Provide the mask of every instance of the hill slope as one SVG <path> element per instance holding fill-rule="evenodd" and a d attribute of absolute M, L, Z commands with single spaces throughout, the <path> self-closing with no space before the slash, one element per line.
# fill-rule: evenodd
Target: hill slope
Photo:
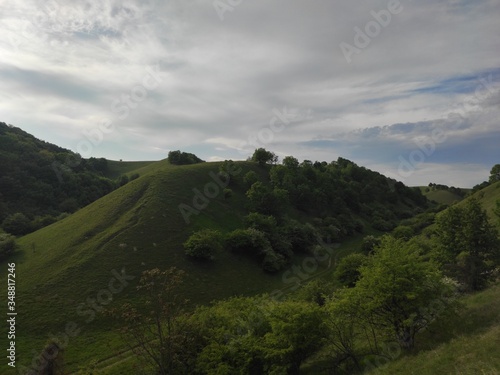
<path fill-rule="evenodd" d="M 115 335 L 109 328 L 110 321 L 99 314 L 103 307 L 117 306 L 125 301 L 136 303 L 138 298 L 135 286 L 142 272 L 148 269 L 175 266 L 186 271 L 189 276 L 183 287 L 183 294 L 195 305 L 235 295 L 252 295 L 288 287 L 290 283 L 283 274 L 266 274 L 258 264 L 243 256 L 224 251 L 218 254 L 215 262 L 195 262 L 185 256 L 182 244 L 194 231 L 205 228 L 217 229 L 224 233 L 243 226 L 243 217 L 248 214 L 246 192 L 248 188 L 242 177 L 250 171 L 267 184 L 269 180 L 269 167 L 261 167 L 251 162 L 238 162 L 238 182 L 232 186 L 232 197 L 225 199 L 221 189 L 208 200 L 208 205 L 189 217 L 189 224 L 184 220 L 179 208 L 180 203 L 196 207 L 196 192 L 210 192 L 216 184 L 213 179 L 222 163 L 207 163 L 185 166 L 172 166 L 166 160 L 143 166 L 140 170 L 140 177 L 87 206 L 67 218 L 19 239 L 20 249 L 9 262 L 16 262 L 17 286 L 16 308 L 20 315 L 17 336 L 19 363 L 27 366 L 35 353 L 39 353 L 50 336 L 63 337 L 67 334 L 69 342 L 65 355 L 68 368 L 72 371 L 94 359 L 103 359 L 122 348 Z M 406 216 L 413 209 L 421 209 L 412 199 L 415 192 L 400 184 L 387 196 Z M 343 159 L 343 166 L 331 165 L 334 171 L 345 171 L 366 179 L 373 175 L 381 186 L 386 183 L 383 176 L 356 166 Z M 289 206 L 284 209 L 290 217 L 311 222 L 315 217 Z M 356 197 L 356 188 L 367 188 L 353 177 L 346 184 L 352 197 Z M 0 273 L 1 282 L 6 283 L 7 264 L 2 262 Z M 356 204 L 347 202 L 359 210 L 373 211 L 364 203 Z M 329 269 L 331 260 L 318 265 L 318 271 Z M 348 207 L 345 203 L 341 216 L 350 221 Z M 365 197 L 381 207 L 386 203 Z M 386 211 L 379 207 L 377 211 L 381 216 Z M 298 263 L 305 255 L 294 257 Z M 1 326 L 0 333 L 3 338 L 5 327 Z M 385 197 L 381 190 L 377 196 Z"/>

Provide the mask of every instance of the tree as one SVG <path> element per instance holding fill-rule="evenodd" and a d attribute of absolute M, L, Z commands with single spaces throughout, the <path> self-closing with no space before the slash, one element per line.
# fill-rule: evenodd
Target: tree
<path fill-rule="evenodd" d="M 334 273 L 334 277 L 343 285 L 350 287 L 354 287 L 354 286 L 361 276 L 360 271 L 360 267 L 366 263 L 368 259 L 366 255 L 360 254 L 354 253 L 356 254 L 351 254 L 342 258 L 336 268 Z"/>
<path fill-rule="evenodd" d="M 383 335 L 396 340 L 403 349 L 410 349 L 414 346 L 416 333 L 427 327 L 437 316 L 449 310 L 448 296 L 451 296 L 451 288 L 445 283 L 437 266 L 423 257 L 417 244 L 413 242 L 408 242 L 388 236 L 383 236 L 379 247 L 375 249 L 374 253 L 365 264 L 360 267 L 361 276 L 354 288 L 341 290 L 342 296 L 339 303 L 348 305 L 347 311 L 355 311 L 357 316 L 355 318 L 377 330 Z M 429 307 L 437 303 L 442 303 L 442 308 L 430 310 Z"/>
<path fill-rule="evenodd" d="M 3 221 L 2 226 L 5 231 L 16 236 L 21 236 L 26 234 L 30 232 L 32 228 L 31 227 L 31 223 L 29 219 L 22 213 L 16 213 L 9 216 Z"/>
<path fill-rule="evenodd" d="M 500 180 L 500 164 L 497 164 L 491 169 L 490 174 L 489 181 L 490 183 L 494 183 Z"/>
<path fill-rule="evenodd" d="M 372 235 L 368 235 L 363 238 L 363 241 L 361 246 L 361 250 L 366 254 L 370 254 L 375 248 L 376 247 L 380 245 L 380 238 L 376 237 Z"/>
<path fill-rule="evenodd" d="M 243 180 L 245 184 L 249 187 L 253 185 L 255 182 L 259 181 L 259 178 L 255 171 L 248 171 L 244 176 Z"/>
<path fill-rule="evenodd" d="M 269 163 L 275 164 L 277 162 L 278 158 L 275 154 L 262 148 L 259 148 L 254 151 L 254 153 L 251 158 L 252 161 L 259 163 L 260 166 L 263 166 Z"/>
<path fill-rule="evenodd" d="M 282 209 L 285 205 L 288 199 L 287 193 L 285 190 L 277 188 L 273 189 L 260 181 L 256 182 L 247 190 L 246 195 L 249 201 L 249 207 L 251 211 L 255 211 L 264 214 L 278 216 L 283 213 Z"/>
<path fill-rule="evenodd" d="M 269 373 L 274 374 L 288 374 L 292 375 L 299 374 L 301 364 L 308 358 L 319 350 L 324 345 L 325 339 L 324 313 L 318 304 L 298 301 L 285 301 L 271 306 L 269 313 L 270 332 L 264 336 L 262 343 L 267 361 L 269 361 Z"/>
<path fill-rule="evenodd" d="M 157 268 L 143 272 L 136 290 L 141 291 L 142 300 L 139 309 L 127 303 L 116 309 L 108 310 L 109 314 L 117 321 L 121 323 L 120 333 L 123 341 L 138 358 L 147 366 L 154 368 L 156 374 L 164 375 L 169 374 L 188 374 L 193 373 L 198 339 L 196 332 L 191 326 L 183 309 L 186 303 L 178 293 L 178 289 L 185 275 L 184 271 L 172 267 L 164 271 Z"/>
<path fill-rule="evenodd" d="M 185 253 L 189 256 L 200 259 L 211 260 L 215 259 L 215 254 L 222 250 L 222 237 L 219 231 L 212 230 L 208 229 L 204 229 L 196 232 L 189 237 L 189 238 L 183 245 L 185 249 Z"/>
<path fill-rule="evenodd" d="M 226 236 L 225 243 L 227 248 L 234 253 L 246 254 L 257 257 L 261 257 L 265 252 L 271 248 L 270 244 L 264 233 L 254 228 L 249 228 L 247 229 L 237 229 L 231 232 Z"/>
<path fill-rule="evenodd" d="M 396 238 L 401 239 L 408 240 L 415 235 L 414 230 L 409 226 L 401 225 L 397 227 L 392 231 L 392 235 Z"/>
<path fill-rule="evenodd" d="M 175 150 L 177 151 L 169 151 L 168 156 L 167 160 L 168 160 L 170 164 L 179 165 L 195 164 L 204 162 L 203 160 L 199 158 L 194 154 L 190 153 L 182 152 L 179 150 Z"/>
<path fill-rule="evenodd" d="M 464 206 L 453 206 L 437 217 L 437 233 L 440 246 L 438 250 L 438 256 L 447 271 L 461 282 L 468 290 L 476 291 L 485 287 L 488 281 L 492 276 L 492 272 L 499 263 L 500 259 L 500 246 L 497 230 L 489 222 L 487 213 L 476 199 L 469 199 Z"/>
<path fill-rule="evenodd" d="M 6 234 L 0 234 L 0 261 L 2 261 L 9 258 L 10 256 L 15 250 L 17 246 L 14 237 L 10 235 Z"/>

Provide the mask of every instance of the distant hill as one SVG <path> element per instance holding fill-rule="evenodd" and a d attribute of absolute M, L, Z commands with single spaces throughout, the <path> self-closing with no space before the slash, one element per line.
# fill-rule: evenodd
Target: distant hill
<path fill-rule="evenodd" d="M 430 201 L 439 204 L 451 205 L 462 200 L 471 189 L 467 189 L 451 187 L 445 185 L 441 185 L 430 183 L 429 186 L 421 187 L 420 188 L 425 197 Z"/>
<path fill-rule="evenodd" d="M 114 162 L 101 158 L 84 159 L 71 151 L 38 139 L 22 130 L 0 122 L 0 225 L 5 219 L 14 216 L 8 229 L 4 224 L 5 229 L 16 235 L 21 235 L 43 227 L 58 220 L 61 213 L 71 213 L 107 194 L 129 179 L 119 180 L 121 176 L 146 165 L 151 162 Z"/>

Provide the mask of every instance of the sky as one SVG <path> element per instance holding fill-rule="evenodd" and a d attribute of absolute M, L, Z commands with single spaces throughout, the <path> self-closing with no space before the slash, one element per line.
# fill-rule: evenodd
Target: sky
<path fill-rule="evenodd" d="M 247 159 L 257 147 L 264 147 L 281 157 L 292 155 L 301 160 L 334 161 L 340 156 L 411 186 L 438 183 L 469 188 L 487 179 L 492 166 L 500 162 L 500 0 L 449 0 L 330 1 L 197 0 L 147 1 L 83 0 L 15 1 L 0 0 L 0 121 L 17 126 L 39 138 L 80 153 L 84 157 L 103 157 L 115 160 L 158 160 L 166 158 L 170 149 L 191 152 L 208 161 Z"/>

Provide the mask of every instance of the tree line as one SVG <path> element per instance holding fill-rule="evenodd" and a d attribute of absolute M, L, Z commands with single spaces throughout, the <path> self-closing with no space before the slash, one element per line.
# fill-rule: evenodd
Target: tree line
<path fill-rule="evenodd" d="M 137 356 L 140 367 L 159 374 L 298 374 L 302 366 L 308 359 L 321 358 L 321 370 L 342 374 L 362 372 L 412 350 L 417 344 L 420 334 L 432 325 L 434 331 L 440 329 L 439 323 L 458 315 L 461 305 L 459 297 L 464 293 L 481 290 L 497 279 L 500 262 L 500 244 L 497 230 L 489 223 L 487 215 L 477 200 L 471 199 L 465 205 L 439 213 L 428 235 L 400 239 L 390 235 L 365 240 L 362 251 L 343 258 L 330 278 L 310 282 L 294 293 L 278 297 L 265 294 L 253 297 L 233 297 L 188 311 L 185 302 L 177 291 L 186 274 L 174 267 L 163 271 L 156 269 L 145 271 L 137 289 L 143 291 L 141 305 L 126 304 L 109 312 L 119 327 L 123 340 Z"/>

